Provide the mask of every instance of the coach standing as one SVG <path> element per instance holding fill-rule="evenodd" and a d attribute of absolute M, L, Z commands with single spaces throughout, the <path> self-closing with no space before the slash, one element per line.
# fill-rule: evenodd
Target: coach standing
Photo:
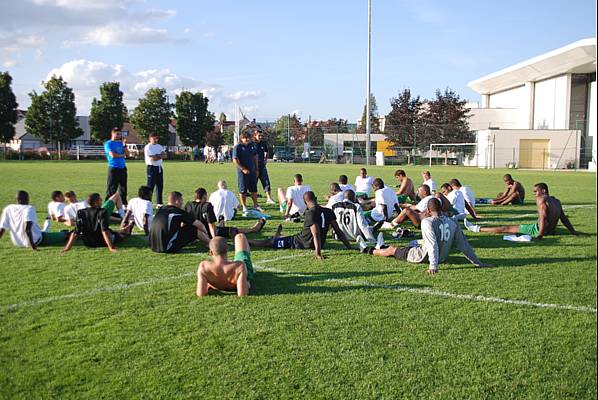
<path fill-rule="evenodd" d="M 104 143 L 104 149 L 106 157 L 108 161 L 108 170 L 107 183 L 106 198 L 108 198 L 118 191 L 124 204 L 127 204 L 127 170 L 125 160 L 127 154 L 126 139 L 123 139 L 121 133 L 121 128 L 116 127 L 111 130 L 111 139 Z"/>
<path fill-rule="evenodd" d="M 144 154 L 147 173 L 147 185 L 153 192 L 155 187 L 157 207 L 161 207 L 163 204 L 163 170 L 162 165 L 165 154 L 165 150 L 163 146 L 158 143 L 159 139 L 159 135 L 156 132 L 149 135 L 149 143 L 144 148 Z"/>
<path fill-rule="evenodd" d="M 257 201 L 257 189 L 258 167 L 257 153 L 255 144 L 251 141 L 251 137 L 250 133 L 246 131 L 241 134 L 239 143 L 233 148 L 233 162 L 237 168 L 238 188 L 240 195 L 240 201 L 243 208 L 243 212 L 247 212 L 246 200 L 247 194 L 251 194 L 255 210 L 263 211 L 259 207 Z"/>
<path fill-rule="evenodd" d="M 264 135 L 261 129 L 255 129 L 254 134 L 254 139 L 257 153 L 258 165 L 258 177 L 266 194 L 267 198 L 266 204 L 276 204 L 276 202 L 272 199 L 271 194 L 271 186 L 267 169 L 266 165 L 269 153 L 268 148 L 268 143 L 264 139 Z"/>

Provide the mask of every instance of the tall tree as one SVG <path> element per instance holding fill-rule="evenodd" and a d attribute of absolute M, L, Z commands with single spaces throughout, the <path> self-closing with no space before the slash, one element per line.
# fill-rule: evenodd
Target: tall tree
<path fill-rule="evenodd" d="M 374 95 L 370 95 L 370 115 L 371 133 L 379 133 L 379 115 L 376 100 Z M 362 116 L 360 121 L 360 125 L 357 130 L 357 133 L 366 133 L 367 109 L 367 105 L 368 104 L 364 105 Z"/>
<path fill-rule="evenodd" d="M 444 92 L 437 90 L 435 99 L 427 103 L 427 106 L 422 114 L 422 120 L 424 128 L 421 136 L 418 131 L 418 147 L 424 149 L 428 148 L 431 143 L 462 143 L 466 142 L 470 143 L 475 141 L 475 134 L 471 132 L 467 121 L 469 117 L 468 110 L 465 106 L 466 101 L 460 99 L 459 95 L 447 87 Z"/>
<path fill-rule="evenodd" d="M 172 106 L 168 101 L 165 89 L 159 88 L 151 88 L 145 94 L 143 98 L 139 99 L 139 103 L 131 115 L 131 121 L 135 129 L 143 139 L 147 140 L 151 133 L 158 133 L 160 138 L 160 143 L 164 145 L 168 144 L 169 130 L 168 128 L 172 114 L 171 110 Z"/>
<path fill-rule="evenodd" d="M 412 97 L 410 89 L 405 89 L 400 93 L 398 97 L 390 99 L 391 110 L 386 117 L 385 126 L 385 134 L 388 140 L 392 142 L 397 146 L 401 146 L 408 147 L 417 146 L 417 131 L 420 127 L 422 115 L 422 103 L 419 96 Z"/>
<path fill-rule="evenodd" d="M 28 132 L 53 146 L 53 142 L 63 143 L 76 138 L 82 135 L 83 131 L 79 126 L 76 116 L 75 96 L 72 90 L 61 77 L 52 76 L 50 80 L 42 85 L 46 88 L 40 95 L 34 91 L 29 94 L 31 101 L 31 105 L 28 110 L 25 117 L 25 125 Z"/>
<path fill-rule="evenodd" d="M 348 120 L 343 119 L 332 118 L 322 122 L 324 123 L 322 125 L 325 133 L 349 133 L 348 124 Z"/>
<path fill-rule="evenodd" d="M 276 122 L 274 128 L 276 143 L 271 143 L 274 145 L 294 145 L 302 144 L 304 140 L 305 134 L 303 131 L 300 119 L 294 114 L 292 115 L 282 115 Z"/>
<path fill-rule="evenodd" d="M 206 144 L 206 139 L 208 134 L 213 131 L 214 127 L 215 115 L 208 110 L 209 99 L 200 92 L 194 93 L 187 91 L 182 91 L 176 98 L 177 133 L 182 143 L 188 146 L 193 146 L 197 145 L 202 146 Z"/>
<path fill-rule="evenodd" d="M 122 127 L 127 118 L 127 109 L 123 102 L 123 92 L 121 91 L 119 82 L 105 82 L 100 87 L 100 99 L 93 98 L 89 120 L 92 138 L 102 142 L 109 139 L 112 128 L 117 127 Z"/>
<path fill-rule="evenodd" d="M 9 72 L 0 72 L 0 141 L 4 143 L 8 142 L 13 139 L 15 132 L 14 126 L 17 122 L 17 110 L 18 104 L 15 96 L 11 88 L 12 78 Z"/>

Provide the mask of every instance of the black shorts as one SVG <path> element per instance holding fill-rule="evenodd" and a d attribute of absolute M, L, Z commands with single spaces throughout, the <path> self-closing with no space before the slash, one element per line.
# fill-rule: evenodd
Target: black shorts
<path fill-rule="evenodd" d="M 273 240 L 272 248 L 275 249 L 296 249 L 301 248 L 303 247 L 299 247 L 299 243 L 296 240 L 295 236 L 288 236 L 286 237 L 280 237 L 276 239 Z"/>
<path fill-rule="evenodd" d="M 178 232 L 178 234 L 172 245 L 166 252 L 169 253 L 174 253 L 180 251 L 184 247 L 192 243 L 198 239 L 197 234 L 197 228 L 192 225 L 184 225 Z"/>
<path fill-rule="evenodd" d="M 255 171 L 251 171 L 249 174 L 244 174 L 237 168 L 238 186 L 239 193 L 246 195 L 250 193 L 257 193 L 257 175 Z"/>
<path fill-rule="evenodd" d="M 234 231 L 237 231 L 237 228 L 231 227 L 223 227 L 217 226 L 215 231 L 215 235 L 220 237 L 229 238 L 230 238 L 235 235 L 233 235 Z"/>
<path fill-rule="evenodd" d="M 398 248 L 397 248 L 394 255 L 396 259 L 406 261 L 408 257 L 408 252 L 409 254 L 410 247 L 400 247 Z"/>

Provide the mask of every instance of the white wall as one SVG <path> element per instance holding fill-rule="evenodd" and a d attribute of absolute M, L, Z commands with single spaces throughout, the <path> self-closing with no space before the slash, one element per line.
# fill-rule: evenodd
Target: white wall
<path fill-rule="evenodd" d="M 527 117 L 522 110 L 511 108 L 472 108 L 470 111 L 470 117 L 468 121 L 469 126 L 472 131 L 484 130 L 490 127 L 497 127 L 503 129 L 527 129 Z"/>
<path fill-rule="evenodd" d="M 525 86 L 523 85 L 518 87 L 501 92 L 495 93 L 489 95 L 489 99 L 488 108 L 515 108 L 519 109 L 523 109 L 526 101 L 525 96 Z"/>
<path fill-rule="evenodd" d="M 561 76 L 541 81 L 535 83 L 534 115 L 533 124 L 534 129 L 564 129 L 568 128 L 568 119 L 569 89 L 568 85 L 569 81 L 567 74 Z"/>
<path fill-rule="evenodd" d="M 591 139 L 592 147 L 592 160 L 590 161 L 588 169 L 596 170 L 597 150 L 597 130 L 596 119 L 597 115 L 596 90 L 596 80 L 590 84 L 590 90 L 589 99 L 590 97 L 589 112 L 588 135 Z"/>

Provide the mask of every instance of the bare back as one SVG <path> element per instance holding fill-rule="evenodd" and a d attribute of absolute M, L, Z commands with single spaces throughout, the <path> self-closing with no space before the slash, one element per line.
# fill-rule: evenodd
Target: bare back
<path fill-rule="evenodd" d="M 557 199 L 551 196 L 545 196 L 543 197 L 538 197 L 537 202 L 539 217 L 539 225 L 540 223 L 540 219 L 544 217 L 545 230 L 546 234 L 555 234 L 556 226 L 563 212 L 561 202 Z M 545 211 L 543 214 L 540 210 L 545 206 Z"/>
<path fill-rule="evenodd" d="M 413 182 L 410 178 L 406 177 L 405 177 L 403 181 L 402 180 L 401 185 L 397 193 L 399 195 L 403 195 L 408 196 L 412 199 L 415 199 L 415 190 Z"/>
<path fill-rule="evenodd" d="M 207 281 L 210 287 L 218 290 L 233 291 L 237 290 L 237 280 L 241 271 L 245 269 L 245 264 L 241 261 L 228 261 L 220 263 L 212 261 L 202 261 L 200 267 L 203 276 Z"/>

